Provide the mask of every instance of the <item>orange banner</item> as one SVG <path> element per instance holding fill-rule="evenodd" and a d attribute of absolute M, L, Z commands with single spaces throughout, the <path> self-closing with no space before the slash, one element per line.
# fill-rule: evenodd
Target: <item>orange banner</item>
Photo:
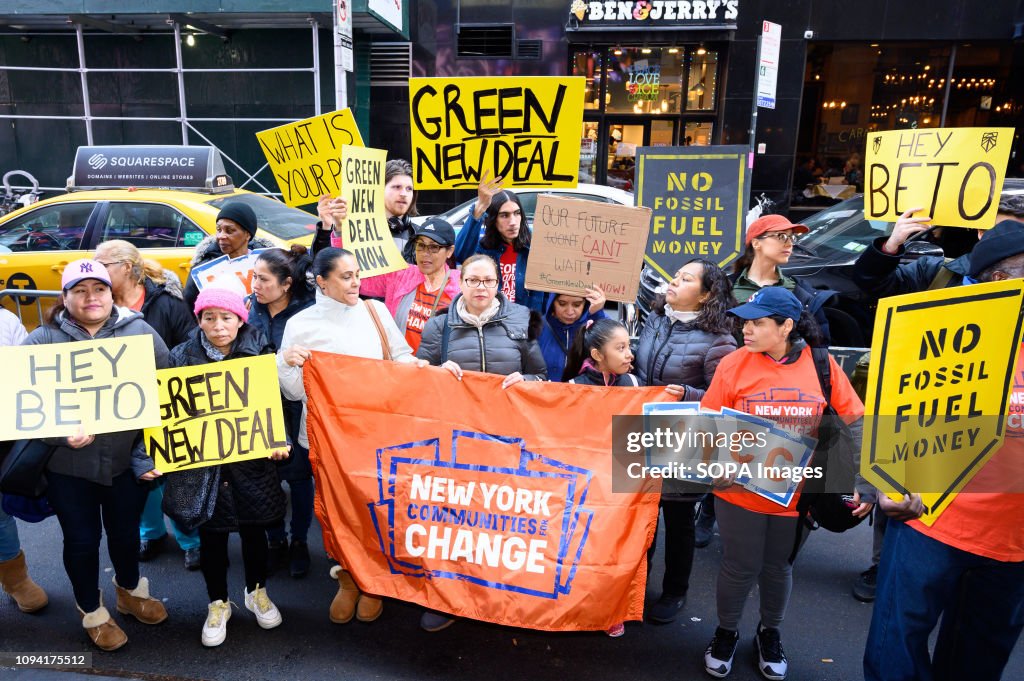
<path fill-rule="evenodd" d="M 621 621 L 642 619 L 646 577 L 646 552 L 656 529 L 659 496 L 655 482 L 635 482 L 632 490 L 620 491 L 620 474 L 612 492 L 612 415 L 642 413 L 642 403 L 666 399 L 663 388 L 603 388 L 527 381 L 503 391 L 500 376 L 467 372 L 460 383 L 448 371 L 316 352 L 304 370 L 308 404 L 308 435 L 317 489 L 315 506 L 327 550 L 351 571 L 360 588 L 375 595 L 399 599 L 458 616 L 512 626 L 544 630 L 603 630 Z"/>

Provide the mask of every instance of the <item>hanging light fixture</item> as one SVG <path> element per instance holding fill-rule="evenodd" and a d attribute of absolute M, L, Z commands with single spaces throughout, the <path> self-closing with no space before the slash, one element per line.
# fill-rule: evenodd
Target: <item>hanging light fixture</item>
<path fill-rule="evenodd" d="M 185 40 L 187 46 L 194 47 L 196 43 L 194 34 L 188 33 Z"/>

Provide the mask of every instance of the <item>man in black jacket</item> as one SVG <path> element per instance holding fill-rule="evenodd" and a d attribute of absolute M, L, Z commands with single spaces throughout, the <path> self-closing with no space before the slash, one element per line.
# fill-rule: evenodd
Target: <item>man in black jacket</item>
<path fill-rule="evenodd" d="M 970 272 L 970 253 L 951 260 L 936 256 L 925 256 L 908 263 L 900 264 L 905 252 L 904 243 L 912 236 L 931 228 L 930 216 L 912 217 L 919 209 L 912 209 L 903 214 L 896 223 L 890 236 L 877 238 L 870 247 L 861 254 L 854 267 L 853 278 L 859 288 L 876 299 L 891 296 L 963 285 Z M 886 516 L 876 507 L 874 523 L 872 564 L 870 568 L 862 573 L 853 585 L 853 596 L 864 603 L 874 601 L 881 550 L 886 526 Z M 1024 196 L 1004 193 L 999 204 L 996 223 L 1006 220 L 1024 221 Z"/>

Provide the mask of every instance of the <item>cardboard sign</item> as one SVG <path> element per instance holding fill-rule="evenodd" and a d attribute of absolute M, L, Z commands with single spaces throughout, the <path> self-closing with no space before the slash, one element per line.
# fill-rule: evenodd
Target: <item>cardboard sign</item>
<path fill-rule="evenodd" d="M 350 109 L 344 109 L 258 132 L 256 136 L 282 193 L 282 201 L 289 206 L 299 206 L 314 203 L 323 195 L 337 196 L 340 190 L 342 171 L 340 157 L 342 145 L 363 146 L 363 141 Z"/>
<path fill-rule="evenodd" d="M 747 170 L 747 146 L 732 145 L 703 147 L 643 147 L 638 149 L 636 171 L 637 203 L 653 210 L 651 235 L 647 245 L 645 261 L 666 280 L 670 281 L 678 268 L 695 257 L 706 258 L 722 267 L 736 258 L 743 251 L 745 226 L 744 205 L 749 177 Z"/>
<path fill-rule="evenodd" d="M 538 196 L 534 219 L 530 257 L 527 263 L 526 289 L 585 296 L 587 287 L 601 287 L 609 300 L 631 302 L 635 300 L 649 232 L 651 213 L 650 209 L 546 195 Z"/>
<path fill-rule="evenodd" d="M 225 255 L 219 257 L 200 264 L 192 268 L 190 276 L 196 284 L 200 291 L 207 287 L 222 288 L 234 291 L 243 296 L 247 296 L 252 292 L 251 287 L 254 266 L 259 255 L 269 249 L 254 249 L 247 254 L 238 258 L 232 259 Z"/>
<path fill-rule="evenodd" d="M 895 222 L 903 212 L 919 206 L 938 225 L 985 229 L 994 226 L 1001 191 L 1014 135 L 1014 128 L 937 128 L 870 133 L 866 152 L 865 219 Z"/>
<path fill-rule="evenodd" d="M 1021 336 L 1024 280 L 1009 280 L 886 298 L 880 300 L 875 325 L 869 374 L 861 475 L 895 500 L 910 492 L 920 493 L 927 510 L 921 521 L 930 525 L 1002 445 Z"/>
<path fill-rule="evenodd" d="M 348 202 L 348 214 L 343 227 L 345 248 L 353 252 L 360 269 L 360 277 L 369 277 L 405 269 L 408 265 L 395 244 L 390 232 L 384 207 L 384 179 L 387 151 L 346 145 L 342 147 L 341 160 L 343 178 L 342 195 Z"/>
<path fill-rule="evenodd" d="M 268 457 L 273 451 L 287 447 L 282 404 L 274 355 L 262 355 L 200 365 L 160 370 L 157 374 L 159 384 L 160 426 L 145 429 L 145 445 L 158 471 L 165 473 Z"/>
<path fill-rule="evenodd" d="M 410 101 L 414 178 L 418 190 L 477 187 L 484 171 L 503 178 L 507 187 L 526 186 L 575 187 L 578 180 L 585 84 L 584 77 L 469 77 L 465 78 L 410 78 Z"/>
<path fill-rule="evenodd" d="M 0 348 L 0 365 L 5 367 L 5 389 L 0 392 L 0 440 L 71 436 L 80 432 L 91 435 L 140 429 L 159 423 L 154 347 L 151 335 L 141 335 L 78 342 L 4 347 Z"/>
<path fill-rule="evenodd" d="M 340 560 L 366 592 L 407 601 L 457 616 L 538 630 L 605 630 L 614 623 L 642 618 L 646 576 L 646 550 L 655 532 L 659 494 L 654 484 L 612 489 L 612 415 L 638 413 L 643 402 L 657 400 L 665 391 L 655 388 L 602 390 L 557 383 L 525 383 L 503 391 L 500 376 L 467 371 L 460 383 L 438 367 L 421 368 L 316 351 L 304 369 L 308 401 L 308 433 L 317 494 L 315 506 L 328 552 Z M 338 376 L 359 390 L 338 390 Z"/>

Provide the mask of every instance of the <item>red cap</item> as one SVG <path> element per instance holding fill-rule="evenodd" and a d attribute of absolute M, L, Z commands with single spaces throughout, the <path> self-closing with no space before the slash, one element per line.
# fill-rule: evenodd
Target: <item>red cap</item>
<path fill-rule="evenodd" d="M 767 233 L 791 230 L 799 234 L 805 234 L 809 232 L 809 228 L 804 225 L 791 223 L 786 217 L 776 214 L 771 214 L 759 218 L 752 223 L 747 229 L 745 241 L 746 245 L 750 245 L 754 239 Z"/>

